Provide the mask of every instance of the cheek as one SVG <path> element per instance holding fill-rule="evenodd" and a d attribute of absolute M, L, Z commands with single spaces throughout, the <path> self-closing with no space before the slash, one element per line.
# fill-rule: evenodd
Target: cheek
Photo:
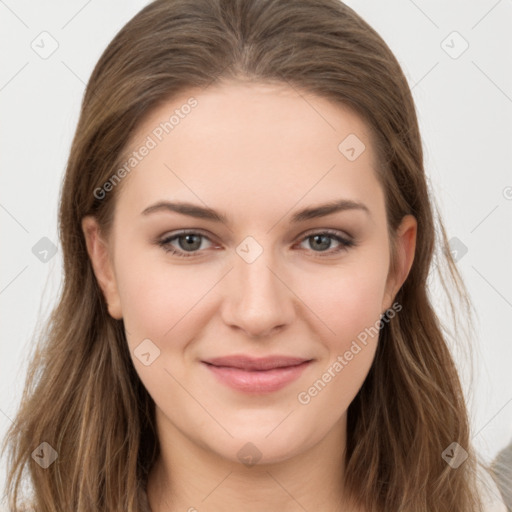
<path fill-rule="evenodd" d="M 320 280 L 316 278 L 316 286 L 310 286 L 308 290 L 304 288 L 303 293 L 304 301 L 329 328 L 327 338 L 331 339 L 333 343 L 342 347 L 367 327 L 371 326 L 380 318 L 387 268 L 380 264 L 366 265 L 360 264 L 337 269 L 328 276 Z"/>
<path fill-rule="evenodd" d="M 174 331 L 181 327 L 181 322 L 186 323 L 187 317 L 193 313 L 194 306 L 209 289 L 204 282 L 189 273 L 184 274 L 178 270 L 171 272 L 158 272 L 156 268 L 140 273 L 135 270 L 125 275 L 122 279 L 119 286 L 123 315 L 126 327 L 146 337 L 153 337 L 158 340 L 168 336 Z"/>
<path fill-rule="evenodd" d="M 341 414 L 348 408 L 366 379 L 374 358 L 379 339 L 381 306 L 384 281 L 381 272 L 374 268 L 372 271 L 347 273 L 333 281 L 328 299 L 321 301 L 317 294 L 318 301 L 324 305 L 323 315 L 330 330 L 335 332 L 327 331 L 322 340 L 326 355 L 316 372 L 299 392 L 296 399 L 311 422 L 320 415 L 327 424 L 331 424 L 338 420 Z"/>
<path fill-rule="evenodd" d="M 135 256 L 120 263 L 118 285 L 128 346 L 134 366 L 145 387 L 157 404 L 164 404 L 171 400 L 177 400 L 180 395 L 180 386 L 176 383 L 186 381 L 185 367 L 183 359 L 187 345 L 197 331 L 201 318 L 205 319 L 204 304 L 200 299 L 206 295 L 211 286 L 209 280 L 187 271 L 182 267 L 175 267 L 138 260 Z"/>

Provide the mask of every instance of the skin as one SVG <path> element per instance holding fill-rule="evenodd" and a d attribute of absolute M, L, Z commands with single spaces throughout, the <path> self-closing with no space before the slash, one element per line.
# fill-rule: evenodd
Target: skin
<path fill-rule="evenodd" d="M 392 306 L 395 295 L 406 278 L 413 262 L 417 224 L 413 216 L 405 216 L 397 232 L 398 273 L 390 275 L 389 243 L 383 193 L 375 174 L 375 157 L 367 126 L 354 112 L 316 96 L 298 92 L 286 85 L 238 82 L 227 82 L 200 90 L 190 90 L 155 110 L 139 127 L 129 146 L 133 150 L 192 95 L 199 103 L 118 185 L 113 228 L 108 237 L 102 235 L 93 217 L 84 217 L 82 225 L 93 267 L 112 317 L 124 320 L 130 352 L 136 370 L 155 403 L 161 454 L 148 479 L 148 496 L 153 512 L 174 511 L 349 510 L 343 486 L 347 409 L 363 383 L 374 357 L 378 336 L 370 337 L 366 346 L 307 404 L 299 403 L 297 394 L 308 390 L 365 329 L 378 323 L 381 313 Z M 313 360 L 299 378 L 278 391 L 258 395 L 242 393 L 224 385 L 200 362 L 204 359 L 234 354 L 299 356 Z M 215 222 L 164 210 L 142 216 L 142 210 L 162 200 L 186 201 L 224 213 L 230 223 Z M 364 203 L 370 211 L 351 209 L 291 225 L 291 215 L 301 209 L 344 198 Z M 180 229 L 199 230 L 206 238 L 198 238 L 192 258 L 171 255 L 156 243 Z M 367 148 L 352 162 L 337 147 L 349 134 L 355 134 Z M 333 253 L 341 244 L 333 238 L 316 242 L 310 236 L 328 228 L 339 231 L 340 236 L 357 241 L 355 246 Z M 147 367 L 133 352 L 145 338 L 159 348 L 161 354 Z M 255 239 L 263 251 L 251 264 L 235 251 L 248 235 Z M 262 457 L 252 466 L 243 465 L 237 453 L 250 441 Z M 176 238 L 169 245 L 186 253 L 187 240 Z"/>

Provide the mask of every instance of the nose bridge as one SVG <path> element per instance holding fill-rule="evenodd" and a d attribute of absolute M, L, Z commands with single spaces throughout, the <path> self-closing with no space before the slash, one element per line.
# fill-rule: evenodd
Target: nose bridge
<path fill-rule="evenodd" d="M 291 322 L 293 317 L 293 294 L 282 281 L 286 277 L 280 275 L 280 267 L 274 256 L 274 252 L 267 239 L 267 243 L 260 237 L 261 242 L 254 237 L 248 236 L 235 248 L 234 268 L 231 274 L 226 306 L 224 319 L 228 324 L 237 326 L 252 336 L 260 336 L 278 327 Z"/>

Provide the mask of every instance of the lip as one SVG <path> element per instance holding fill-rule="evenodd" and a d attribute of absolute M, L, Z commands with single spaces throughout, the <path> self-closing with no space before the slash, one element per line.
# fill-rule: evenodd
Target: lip
<path fill-rule="evenodd" d="M 265 393 L 277 391 L 297 379 L 313 360 L 286 356 L 275 356 L 260 358 L 254 358 L 243 355 L 235 355 L 210 359 L 201 363 L 222 383 L 234 389 L 248 393 Z"/>

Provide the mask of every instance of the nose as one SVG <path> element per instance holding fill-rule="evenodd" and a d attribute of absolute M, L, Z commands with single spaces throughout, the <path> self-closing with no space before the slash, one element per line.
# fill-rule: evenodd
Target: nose
<path fill-rule="evenodd" d="M 223 301 L 222 314 L 223 322 L 232 328 L 240 330 L 249 338 L 263 338 L 291 324 L 295 316 L 299 300 L 293 292 L 293 287 L 291 281 L 283 267 L 277 265 L 269 250 L 265 250 L 255 261 L 248 262 L 236 254 L 234 258 L 234 267 L 227 277 L 225 285 L 225 296 Z"/>

